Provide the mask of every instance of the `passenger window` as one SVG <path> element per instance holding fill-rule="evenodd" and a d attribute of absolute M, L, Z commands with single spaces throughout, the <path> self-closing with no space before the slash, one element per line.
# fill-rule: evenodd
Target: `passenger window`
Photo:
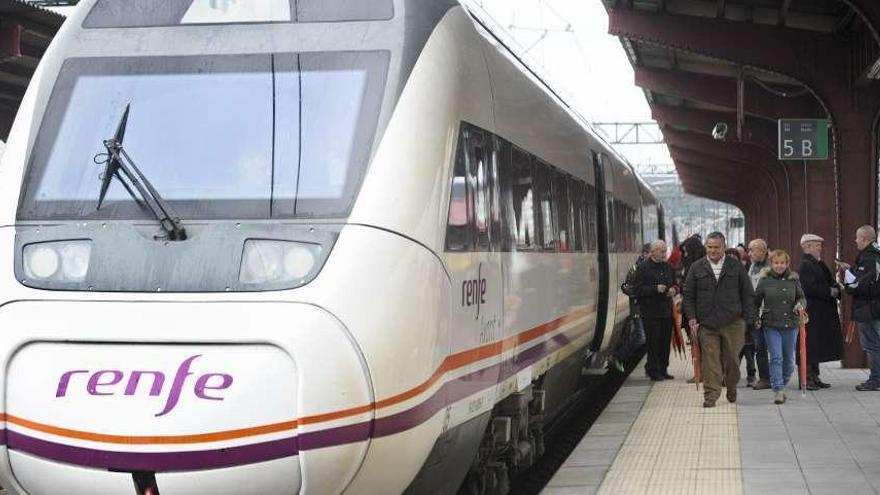
<path fill-rule="evenodd" d="M 466 141 L 463 132 L 460 138 L 459 147 L 453 172 L 446 238 L 446 251 L 458 252 L 471 251 L 473 247 L 473 206 L 472 189 L 468 187 L 468 178 L 466 160 Z"/>
<path fill-rule="evenodd" d="M 544 251 L 553 252 L 557 250 L 558 244 L 558 238 L 554 223 L 553 213 L 554 204 L 550 180 L 551 169 L 546 163 L 536 158 L 534 164 L 535 184 L 538 200 L 538 205 L 540 217 L 540 229 L 543 241 L 541 245 Z"/>
<path fill-rule="evenodd" d="M 484 134 L 480 131 L 469 129 L 464 132 L 468 150 L 467 156 L 468 168 L 470 178 L 469 182 L 474 191 L 474 216 L 476 228 L 476 242 L 478 251 L 489 251 L 491 246 L 490 239 L 490 206 L 491 202 L 489 181 L 488 177 L 489 173 Z"/>
<path fill-rule="evenodd" d="M 532 172 L 531 159 L 529 155 L 514 147 L 512 153 L 512 198 L 516 231 L 516 245 L 519 250 L 533 250 L 540 244 L 536 232 L 536 218 L 534 178 Z"/>
<path fill-rule="evenodd" d="M 558 237 L 558 250 L 561 252 L 570 252 L 573 241 L 571 230 L 571 206 L 569 201 L 568 180 L 568 175 L 554 170 L 552 184 L 552 196 L 555 202 L 554 206 Z"/>
<path fill-rule="evenodd" d="M 569 183 L 569 188 L 572 207 L 572 233 L 573 241 L 572 250 L 578 252 L 584 252 L 585 202 L 584 182 L 576 179 L 571 179 Z"/>
<path fill-rule="evenodd" d="M 490 177 L 494 184 L 492 190 L 493 194 L 492 209 L 492 242 L 494 251 L 508 252 L 512 250 L 515 235 L 512 231 L 510 223 L 513 216 L 511 211 L 513 207 L 512 194 L 511 159 L 512 148 L 510 144 L 502 139 L 496 137 L 496 142 Z"/>

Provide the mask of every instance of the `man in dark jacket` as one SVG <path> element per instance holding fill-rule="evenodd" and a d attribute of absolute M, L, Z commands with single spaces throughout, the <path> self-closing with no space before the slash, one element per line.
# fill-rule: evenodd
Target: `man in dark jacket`
<path fill-rule="evenodd" d="M 742 265 L 734 259 L 725 256 L 725 237 L 719 232 L 713 232 L 707 237 L 706 246 L 707 256 L 695 262 L 689 270 L 684 289 L 683 311 L 689 316 L 689 327 L 694 335 L 698 332 L 701 349 L 704 386 L 704 407 L 714 407 L 721 391 L 722 377 L 727 388 L 726 396 L 729 402 L 735 402 L 737 398 L 736 388 L 740 378 L 739 355 L 744 343 L 746 324 L 754 324 L 755 316 L 752 282 Z"/>
<path fill-rule="evenodd" d="M 803 254 L 797 271 L 802 287 L 807 299 L 807 309 L 809 316 L 806 335 L 807 363 L 807 381 L 805 385 L 808 390 L 815 390 L 831 387 L 820 379 L 820 363 L 840 360 L 843 352 L 843 343 L 838 308 L 838 303 L 841 293 L 831 271 L 821 260 L 824 239 L 814 234 L 804 234 L 801 239 Z"/>
<path fill-rule="evenodd" d="M 847 264 L 841 262 L 840 267 L 846 270 L 845 277 L 845 289 L 847 293 L 853 296 L 853 320 L 858 321 L 862 349 L 870 356 L 870 373 L 867 381 L 856 386 L 856 390 L 863 391 L 875 391 L 880 390 L 880 284 L 877 279 L 880 274 L 880 252 L 874 243 L 877 237 L 875 229 L 868 225 L 858 228 L 856 235 L 856 243 L 859 253 L 854 268 Z"/>
<path fill-rule="evenodd" d="M 677 293 L 673 269 L 667 261 L 667 247 L 664 241 L 658 240 L 651 244 L 650 256 L 638 266 L 635 276 L 636 282 L 634 291 L 639 301 L 639 307 L 647 338 L 647 364 L 646 371 L 651 380 L 656 381 L 675 378 L 668 371 L 671 335 L 673 326 L 671 300 Z"/>

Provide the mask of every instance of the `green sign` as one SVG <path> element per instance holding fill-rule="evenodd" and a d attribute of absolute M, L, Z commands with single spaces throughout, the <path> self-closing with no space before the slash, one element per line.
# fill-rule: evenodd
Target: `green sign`
<path fill-rule="evenodd" d="M 779 119 L 778 124 L 778 156 L 780 160 L 828 160 L 828 138 L 830 123 L 829 119 Z"/>

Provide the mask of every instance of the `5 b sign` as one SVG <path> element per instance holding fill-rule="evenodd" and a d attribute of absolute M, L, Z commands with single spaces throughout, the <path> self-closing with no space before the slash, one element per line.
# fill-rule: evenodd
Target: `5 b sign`
<path fill-rule="evenodd" d="M 828 119 L 779 119 L 778 124 L 778 154 L 780 160 L 824 160 L 828 158 L 828 130 L 830 123 Z"/>

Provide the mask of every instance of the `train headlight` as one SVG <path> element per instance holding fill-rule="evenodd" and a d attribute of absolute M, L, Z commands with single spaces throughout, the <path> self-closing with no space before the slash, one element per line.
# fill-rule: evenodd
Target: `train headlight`
<path fill-rule="evenodd" d="M 322 248 L 319 244 L 285 241 L 263 240 L 247 240 L 245 244 L 240 272 L 240 282 L 244 284 L 255 284 L 286 283 L 304 281 L 315 270 Z"/>
<path fill-rule="evenodd" d="M 35 280 L 52 280 L 62 282 L 80 282 L 85 280 L 89 267 L 91 252 L 91 241 L 71 241 L 49 242 L 26 245 L 23 250 L 23 263 L 26 277 Z"/>

